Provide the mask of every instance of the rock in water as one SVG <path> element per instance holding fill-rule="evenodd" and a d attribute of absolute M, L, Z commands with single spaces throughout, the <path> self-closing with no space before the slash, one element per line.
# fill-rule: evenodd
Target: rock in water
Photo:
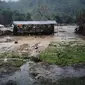
<path fill-rule="evenodd" d="M 15 41 L 15 44 L 18 44 L 18 41 Z"/>
<path fill-rule="evenodd" d="M 7 62 L 7 58 L 6 59 L 5 57 L 4 62 Z"/>

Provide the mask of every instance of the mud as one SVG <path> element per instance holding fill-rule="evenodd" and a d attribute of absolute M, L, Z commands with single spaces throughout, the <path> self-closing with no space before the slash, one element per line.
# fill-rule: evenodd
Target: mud
<path fill-rule="evenodd" d="M 7 77 L 2 78 L 1 83 L 0 81 L 0 85 L 6 85 L 6 83 L 12 80 L 12 82 L 14 82 L 18 85 L 25 85 L 23 84 L 28 85 L 43 85 L 43 83 L 46 85 L 53 84 L 51 85 L 56 85 L 52 83 L 57 82 L 57 80 L 69 78 L 80 78 L 85 77 L 85 65 L 82 69 L 82 67 L 78 67 L 76 68 L 72 66 L 68 66 L 62 67 L 54 65 L 49 65 L 45 63 L 36 63 L 36 64 L 33 62 L 27 62 L 27 63 L 21 66 L 20 68 L 21 69 L 17 71 L 12 75 L 10 75 Z"/>
<path fill-rule="evenodd" d="M 41 77 L 49 79 L 51 79 L 55 80 L 71 77 L 69 78 L 74 77 L 81 77 L 85 76 L 85 72 L 84 74 L 85 70 L 85 66 L 84 64 L 82 68 L 82 66 L 77 67 L 79 66 L 73 67 L 75 66 L 65 66 L 61 67 L 56 65 L 49 65 L 45 63 L 38 63 L 34 65 L 32 69 L 31 67 L 31 72 L 30 70 L 31 74 L 35 73 L 36 74 L 35 78 L 39 79 Z"/>

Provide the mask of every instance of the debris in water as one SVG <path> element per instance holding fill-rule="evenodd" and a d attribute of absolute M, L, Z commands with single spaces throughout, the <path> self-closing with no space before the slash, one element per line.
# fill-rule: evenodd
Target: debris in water
<path fill-rule="evenodd" d="M 4 62 L 7 62 L 7 58 L 6 59 L 5 57 Z"/>
<path fill-rule="evenodd" d="M 18 41 L 15 41 L 15 44 L 18 44 Z"/>
<path fill-rule="evenodd" d="M 38 46 L 35 46 L 35 49 L 38 49 Z"/>
<path fill-rule="evenodd" d="M 11 42 L 13 40 L 9 37 L 7 37 L 6 40 L 6 42 Z"/>

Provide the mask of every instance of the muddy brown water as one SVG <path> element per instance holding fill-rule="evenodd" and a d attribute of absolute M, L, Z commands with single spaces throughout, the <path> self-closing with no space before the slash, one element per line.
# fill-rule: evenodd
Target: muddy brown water
<path fill-rule="evenodd" d="M 38 55 L 39 52 L 44 50 L 51 42 L 55 42 L 68 41 L 80 41 L 85 43 L 85 37 L 83 36 L 78 35 L 74 33 L 74 31 L 77 26 L 56 26 L 55 29 L 55 33 L 54 35 L 44 36 L 46 35 L 38 36 L 4 36 L 0 37 L 0 52 L 8 52 L 15 51 L 20 48 L 23 44 L 27 44 L 30 46 L 28 46 L 30 51 L 30 55 L 33 56 Z M 0 78 L 0 85 L 6 85 L 6 83 L 10 80 L 16 81 L 17 85 L 43 85 L 39 83 L 36 83 L 36 82 L 38 78 L 43 76 L 43 78 L 47 78 L 48 80 L 48 78 L 52 80 L 57 80 L 62 78 L 73 77 L 85 77 L 85 67 L 79 67 L 75 69 L 74 67 L 61 67 L 53 65 L 48 66 L 48 68 L 43 68 L 46 66 L 41 67 L 41 64 L 37 65 L 36 66 L 34 73 L 35 73 L 39 74 L 35 76 L 30 75 L 30 69 L 31 67 L 29 63 L 30 63 L 30 61 L 20 67 L 20 70 L 17 71 L 12 73 L 11 75 L 7 75 L 6 77 Z M 36 50 L 34 48 L 35 44 L 38 44 L 39 48 L 39 49 L 36 53 Z M 18 43 L 16 44 L 13 42 L 17 41 Z M 27 49 L 28 48 L 24 49 L 27 50 Z"/>
<path fill-rule="evenodd" d="M 0 52 L 6 52 L 4 51 L 8 52 L 6 51 L 10 52 L 8 51 L 14 51 L 20 47 L 20 46 L 24 44 L 28 44 L 30 49 L 34 51 L 33 46 L 36 44 L 38 44 L 40 48 L 40 50 L 41 50 L 47 47 L 50 42 L 54 42 L 67 41 L 76 41 L 74 40 L 79 41 L 80 41 L 80 40 L 84 42 L 85 38 L 85 37 L 75 34 L 74 31 L 77 26 L 55 26 L 55 31 L 54 35 L 50 35 L 44 36 L 46 35 L 38 36 L 33 36 L 35 35 L 31 36 L 1 36 L 0 39 Z M 14 42 L 18 41 L 16 42 L 19 42 L 15 44 Z"/>

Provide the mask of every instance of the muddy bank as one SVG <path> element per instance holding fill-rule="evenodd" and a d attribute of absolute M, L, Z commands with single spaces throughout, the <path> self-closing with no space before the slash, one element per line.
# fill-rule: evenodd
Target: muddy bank
<path fill-rule="evenodd" d="M 9 83 L 11 82 L 15 82 L 16 84 L 17 85 L 25 85 L 23 84 L 28 85 L 64 85 L 64 83 L 66 84 L 68 81 L 68 84 L 67 85 L 75 85 L 75 83 L 80 82 L 80 83 L 76 85 L 82 85 L 84 83 L 85 71 L 85 66 L 81 67 L 81 66 L 75 68 L 74 66 L 66 66 L 62 67 L 55 65 L 49 65 L 46 63 L 35 63 L 31 61 L 28 62 L 20 67 L 20 70 L 16 71 L 13 75 L 9 75 L 9 76 L 2 79 L 0 83 L 0 85 L 6 85 L 9 81 Z M 70 82 L 74 81 L 73 82 L 73 83 Z"/>
<path fill-rule="evenodd" d="M 55 31 L 54 35 L 46 35 L 48 36 L 44 35 L 41 35 L 37 36 L 33 35 L 29 36 L 1 36 L 0 39 L 0 52 L 18 52 L 23 54 L 24 56 L 26 53 L 26 56 L 36 56 L 42 51 L 46 49 L 44 48 L 47 48 L 50 43 L 53 42 L 69 41 L 76 41 L 74 40 L 79 41 L 85 41 L 83 40 L 85 39 L 80 36 L 75 34 L 74 31 L 76 27 L 77 26 L 55 26 Z M 38 47 L 38 49 L 35 49 L 36 44 Z"/>
<path fill-rule="evenodd" d="M 38 64 L 34 64 L 30 70 L 30 73 L 35 76 L 36 79 L 40 79 L 41 78 L 46 79 L 50 79 L 54 81 L 61 79 L 68 78 L 69 77 L 70 78 L 74 78 L 72 77 L 76 78 L 75 77 L 79 78 L 80 77 L 84 77 L 85 75 L 85 65 L 81 65 L 71 66 L 65 66 L 61 67 L 56 65 L 51 65 L 44 63 L 36 63 Z"/>
<path fill-rule="evenodd" d="M 0 59 L 0 80 L 3 78 L 13 74 L 15 72 L 20 69 L 20 66 L 24 64 L 26 61 L 18 59 L 13 59 L 3 58 L 5 59 Z"/>

